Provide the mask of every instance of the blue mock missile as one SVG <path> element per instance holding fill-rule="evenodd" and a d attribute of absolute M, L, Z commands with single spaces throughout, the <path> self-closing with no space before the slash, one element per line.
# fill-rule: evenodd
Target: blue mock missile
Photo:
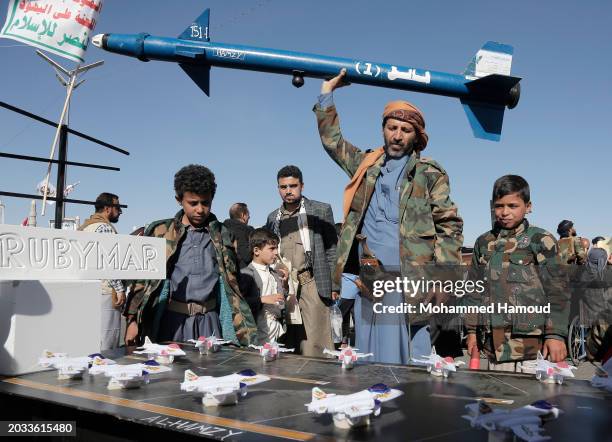
<path fill-rule="evenodd" d="M 206 9 L 178 38 L 158 37 L 146 33 L 134 34 L 98 34 L 92 39 L 93 45 L 108 51 L 137 58 L 142 61 L 158 60 L 176 62 L 206 95 L 210 95 L 210 66 L 292 75 L 293 86 L 300 87 L 304 84 L 304 77 L 321 78 L 330 78 L 338 74 L 342 68 L 347 68 L 346 82 L 454 97 L 460 99 L 475 137 L 496 141 L 500 139 L 505 108 L 513 109 L 520 99 L 520 78 L 510 75 L 513 51 L 511 46 L 489 41 L 478 51 L 462 74 L 453 74 L 368 61 L 230 44 L 211 42 L 209 34 L 209 9 Z"/>

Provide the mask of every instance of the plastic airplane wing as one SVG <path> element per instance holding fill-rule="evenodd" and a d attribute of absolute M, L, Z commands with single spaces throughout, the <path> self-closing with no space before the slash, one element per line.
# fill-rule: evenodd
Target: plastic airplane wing
<path fill-rule="evenodd" d="M 399 390 L 390 388 L 386 385 L 381 383 L 380 384 L 376 384 L 372 386 L 365 391 L 369 392 L 373 397 L 375 399 L 381 402 L 385 402 L 396 398 L 404 394 Z"/>
<path fill-rule="evenodd" d="M 222 397 L 233 393 L 237 390 L 233 388 L 224 387 L 226 388 L 210 387 L 212 388 L 208 389 L 205 387 L 200 387 L 198 391 L 201 393 L 208 393 L 212 395 L 214 397 Z"/>
<path fill-rule="evenodd" d="M 349 407 L 341 412 L 345 414 L 351 418 L 355 418 L 369 415 L 373 413 L 374 409 L 371 407 Z"/>
<path fill-rule="evenodd" d="M 326 393 L 318 387 L 313 387 L 311 395 L 311 402 L 305 405 L 307 406 L 309 411 L 313 412 L 322 413 L 326 412 L 328 403 L 329 403 L 328 399 L 336 397 L 336 394 L 330 394 Z"/>
<path fill-rule="evenodd" d="M 246 369 L 234 374 L 237 378 L 238 381 L 247 385 L 255 385 L 260 383 L 265 382 L 270 380 L 270 378 L 264 375 L 258 374 L 254 371 L 250 369 Z"/>
<path fill-rule="evenodd" d="M 211 376 L 199 376 L 195 374 L 192 370 L 186 370 L 184 376 L 184 382 L 180 383 L 181 390 L 188 391 L 194 391 L 202 384 L 215 378 Z"/>
<path fill-rule="evenodd" d="M 566 361 L 562 361 L 555 364 L 554 365 L 554 369 L 563 376 L 566 377 L 575 377 L 575 376 L 572 370 L 577 370 L 577 367 L 569 365 Z"/>
<path fill-rule="evenodd" d="M 90 355 L 91 361 L 91 365 L 93 366 L 108 365 L 115 365 L 117 361 L 111 360 L 113 359 L 106 358 L 100 355 Z"/>
<path fill-rule="evenodd" d="M 443 358 L 443 364 L 445 368 L 452 371 L 456 371 L 458 366 L 466 364 L 462 361 L 455 361 L 453 358 L 449 357 L 445 357 L 447 358 Z"/>
<path fill-rule="evenodd" d="M 51 352 L 47 350 L 44 350 L 42 355 L 39 359 L 38 365 L 45 367 L 51 367 L 62 359 L 67 359 L 68 356 L 67 353 L 57 353 Z"/>
<path fill-rule="evenodd" d="M 168 372 L 172 370 L 169 366 L 162 365 L 154 361 L 146 361 L 145 363 L 141 364 L 143 370 L 151 374 L 156 374 L 161 373 Z"/>
<path fill-rule="evenodd" d="M 317 402 L 328 398 L 334 397 L 337 395 L 330 393 L 326 393 L 321 389 L 319 387 L 315 387 L 312 389 L 311 396 L 311 403 L 305 405 L 313 405 Z"/>
<path fill-rule="evenodd" d="M 510 428 L 517 437 L 525 441 L 530 442 L 535 442 L 544 441 L 552 438 L 549 436 L 544 436 L 540 433 L 545 430 L 537 424 L 516 424 Z"/>
<path fill-rule="evenodd" d="M 171 344 L 167 346 L 166 345 L 164 350 L 170 355 L 179 356 L 185 356 L 186 354 L 180 347 L 179 345 L 175 344 Z"/>
<path fill-rule="evenodd" d="M 375 355 L 372 353 L 358 353 L 360 352 L 356 353 L 357 358 L 363 358 L 373 356 Z"/>
<path fill-rule="evenodd" d="M 341 351 L 331 350 L 324 348 L 323 353 L 323 354 L 327 354 L 338 357 L 339 356 L 341 355 Z"/>
<path fill-rule="evenodd" d="M 412 358 L 412 361 L 415 362 L 424 364 L 429 365 L 434 365 L 436 361 L 437 360 L 441 359 L 437 354 L 435 347 L 436 346 L 432 346 L 431 354 L 427 355 L 423 355 L 422 354 L 420 358 Z"/>

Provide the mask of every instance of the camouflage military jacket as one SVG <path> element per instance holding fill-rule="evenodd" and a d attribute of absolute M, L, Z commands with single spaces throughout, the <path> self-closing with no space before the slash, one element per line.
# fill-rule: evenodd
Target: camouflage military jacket
<path fill-rule="evenodd" d="M 559 256 L 561 264 L 573 264 L 582 265 L 585 263 L 588 250 L 582 245 L 582 238 L 578 237 L 567 237 L 559 239 L 558 244 Z"/>
<path fill-rule="evenodd" d="M 463 242 L 462 228 L 463 222 L 455 205 L 449 197 L 450 190 L 448 175 L 438 163 L 429 159 L 421 158 L 415 153 L 410 158 L 401 182 L 400 201 L 400 258 L 402 275 L 410 274 L 410 266 L 433 263 L 461 264 L 460 250 Z M 369 168 L 352 201 L 350 210 L 342 228 L 337 248 L 337 258 L 333 277 L 336 282 L 340 282 L 342 273 L 348 261 L 356 234 L 360 231 L 363 220 L 375 189 L 375 184 L 385 159 L 384 153 L 377 162 Z M 344 139 L 340 130 L 339 121 L 335 106 L 323 109 L 317 104 L 314 109 L 317 118 L 319 132 L 323 146 L 330 156 L 349 177 L 353 176 L 367 153 L 359 149 Z"/>
<path fill-rule="evenodd" d="M 237 260 L 231 233 L 211 212 L 208 219 L 208 228 L 215 250 L 220 273 L 225 290 L 221 290 L 221 296 L 225 296 L 231 308 L 231 315 L 236 337 L 241 345 L 248 345 L 255 342 L 257 328 L 249 306 L 239 290 Z M 137 315 L 140 338 L 147 336 L 151 329 L 154 314 L 163 285 L 163 280 L 146 280 L 133 283 L 132 288 L 133 292 L 127 310 L 127 315 Z M 173 219 L 156 221 L 150 224 L 145 231 L 145 236 L 152 236 L 166 239 L 167 278 L 171 275 L 176 257 L 175 255 L 186 233 L 186 229 L 181 221 L 184 213 L 181 209 Z"/>
<path fill-rule="evenodd" d="M 543 338 L 562 338 L 567 336 L 569 308 L 569 293 L 566 276 L 561 270 L 557 254 L 557 243 L 552 234 L 540 228 L 530 225 L 525 219 L 517 228 L 510 230 L 496 228 L 480 236 L 476 241 L 472 257 L 472 268 L 482 270 L 481 274 L 488 282 L 486 294 L 480 298 L 481 305 L 495 304 L 494 312 L 484 321 L 492 335 L 492 346 L 498 362 L 536 357 Z M 497 308 L 498 304 L 513 306 L 545 306 L 550 302 L 550 314 L 536 312 L 514 313 L 502 312 Z M 475 330 L 475 323 L 468 319 L 466 324 L 469 332 Z M 479 296 L 470 295 L 472 302 Z"/>

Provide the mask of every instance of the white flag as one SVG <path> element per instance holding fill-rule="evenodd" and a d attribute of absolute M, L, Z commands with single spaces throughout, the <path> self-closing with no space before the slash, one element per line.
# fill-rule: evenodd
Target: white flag
<path fill-rule="evenodd" d="M 83 62 L 85 52 L 102 6 L 102 0 L 49 0 L 45 1 L 27 0 L 10 0 L 7 15 L 7 19 L 0 33 L 0 37 L 16 40 L 67 58 L 77 62 Z"/>

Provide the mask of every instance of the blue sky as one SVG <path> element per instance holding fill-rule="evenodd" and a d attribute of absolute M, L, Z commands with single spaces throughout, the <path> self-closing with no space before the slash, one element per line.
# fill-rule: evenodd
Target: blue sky
<path fill-rule="evenodd" d="M 501 143 L 474 139 L 459 102 L 455 99 L 358 85 L 338 90 L 335 96 L 345 138 L 364 149 L 381 145 L 380 115 L 386 102 L 402 98 L 414 102 L 425 114 L 430 141 L 424 155 L 435 158 L 449 173 L 453 197 L 465 222 L 465 246 L 471 246 L 478 235 L 490 227 L 489 202 L 493 180 L 509 172 L 524 176 L 531 185 L 533 208 L 530 222 L 554 232 L 560 219 L 573 219 L 580 235 L 611 235 L 612 205 L 609 200 L 609 175 L 612 162 L 612 110 L 611 3 L 607 1 L 471 2 L 441 1 L 352 2 L 259 0 L 251 1 L 217 1 L 106 0 L 94 33 L 145 33 L 176 37 L 207 7 L 211 8 L 210 40 L 383 62 L 447 72 L 462 72 L 474 53 L 489 39 L 515 46 L 512 74 L 523 77 L 521 101 L 516 109 L 506 112 Z M 175 63 L 144 62 L 89 47 L 85 61 L 105 60 L 105 65 L 84 76 L 87 80 L 74 94 L 70 126 L 132 152 L 129 158 L 71 136 L 68 155 L 71 160 L 120 166 L 120 173 L 70 167 L 67 182 L 82 181 L 71 198 L 90 200 L 103 191 L 117 193 L 128 206 L 117 226 L 120 233 L 127 233 L 135 226 L 173 215 L 178 207 L 173 197 L 173 174 L 189 162 L 207 165 L 216 175 L 219 189 L 212 210 L 223 220 L 232 202 L 242 201 L 250 205 L 253 225 L 263 224 L 268 213 L 281 204 L 274 182 L 277 170 L 287 164 L 298 164 L 304 174 L 306 196 L 332 204 L 337 221 L 341 216 L 342 191 L 348 179 L 322 150 L 311 109 L 320 90 L 320 80 L 307 79 L 304 87 L 295 90 L 288 76 L 212 68 L 211 97 L 206 97 Z M 57 121 L 65 93 L 48 65 L 31 48 L 0 38 L 0 100 Z M 48 157 L 54 130 L 0 108 L 0 151 Z M 45 174 L 46 165 L 0 158 L 0 190 L 30 193 Z M 4 197 L 7 223 L 18 223 L 28 214 L 28 201 Z M 93 208 L 69 204 L 66 215 L 87 217 Z M 5 21 L 8 0 L 1 0 L 0 21 Z M 38 223 L 46 225 L 54 212 L 50 207 L 48 215 Z M 67 67 L 74 64 L 66 60 L 55 58 Z"/>

